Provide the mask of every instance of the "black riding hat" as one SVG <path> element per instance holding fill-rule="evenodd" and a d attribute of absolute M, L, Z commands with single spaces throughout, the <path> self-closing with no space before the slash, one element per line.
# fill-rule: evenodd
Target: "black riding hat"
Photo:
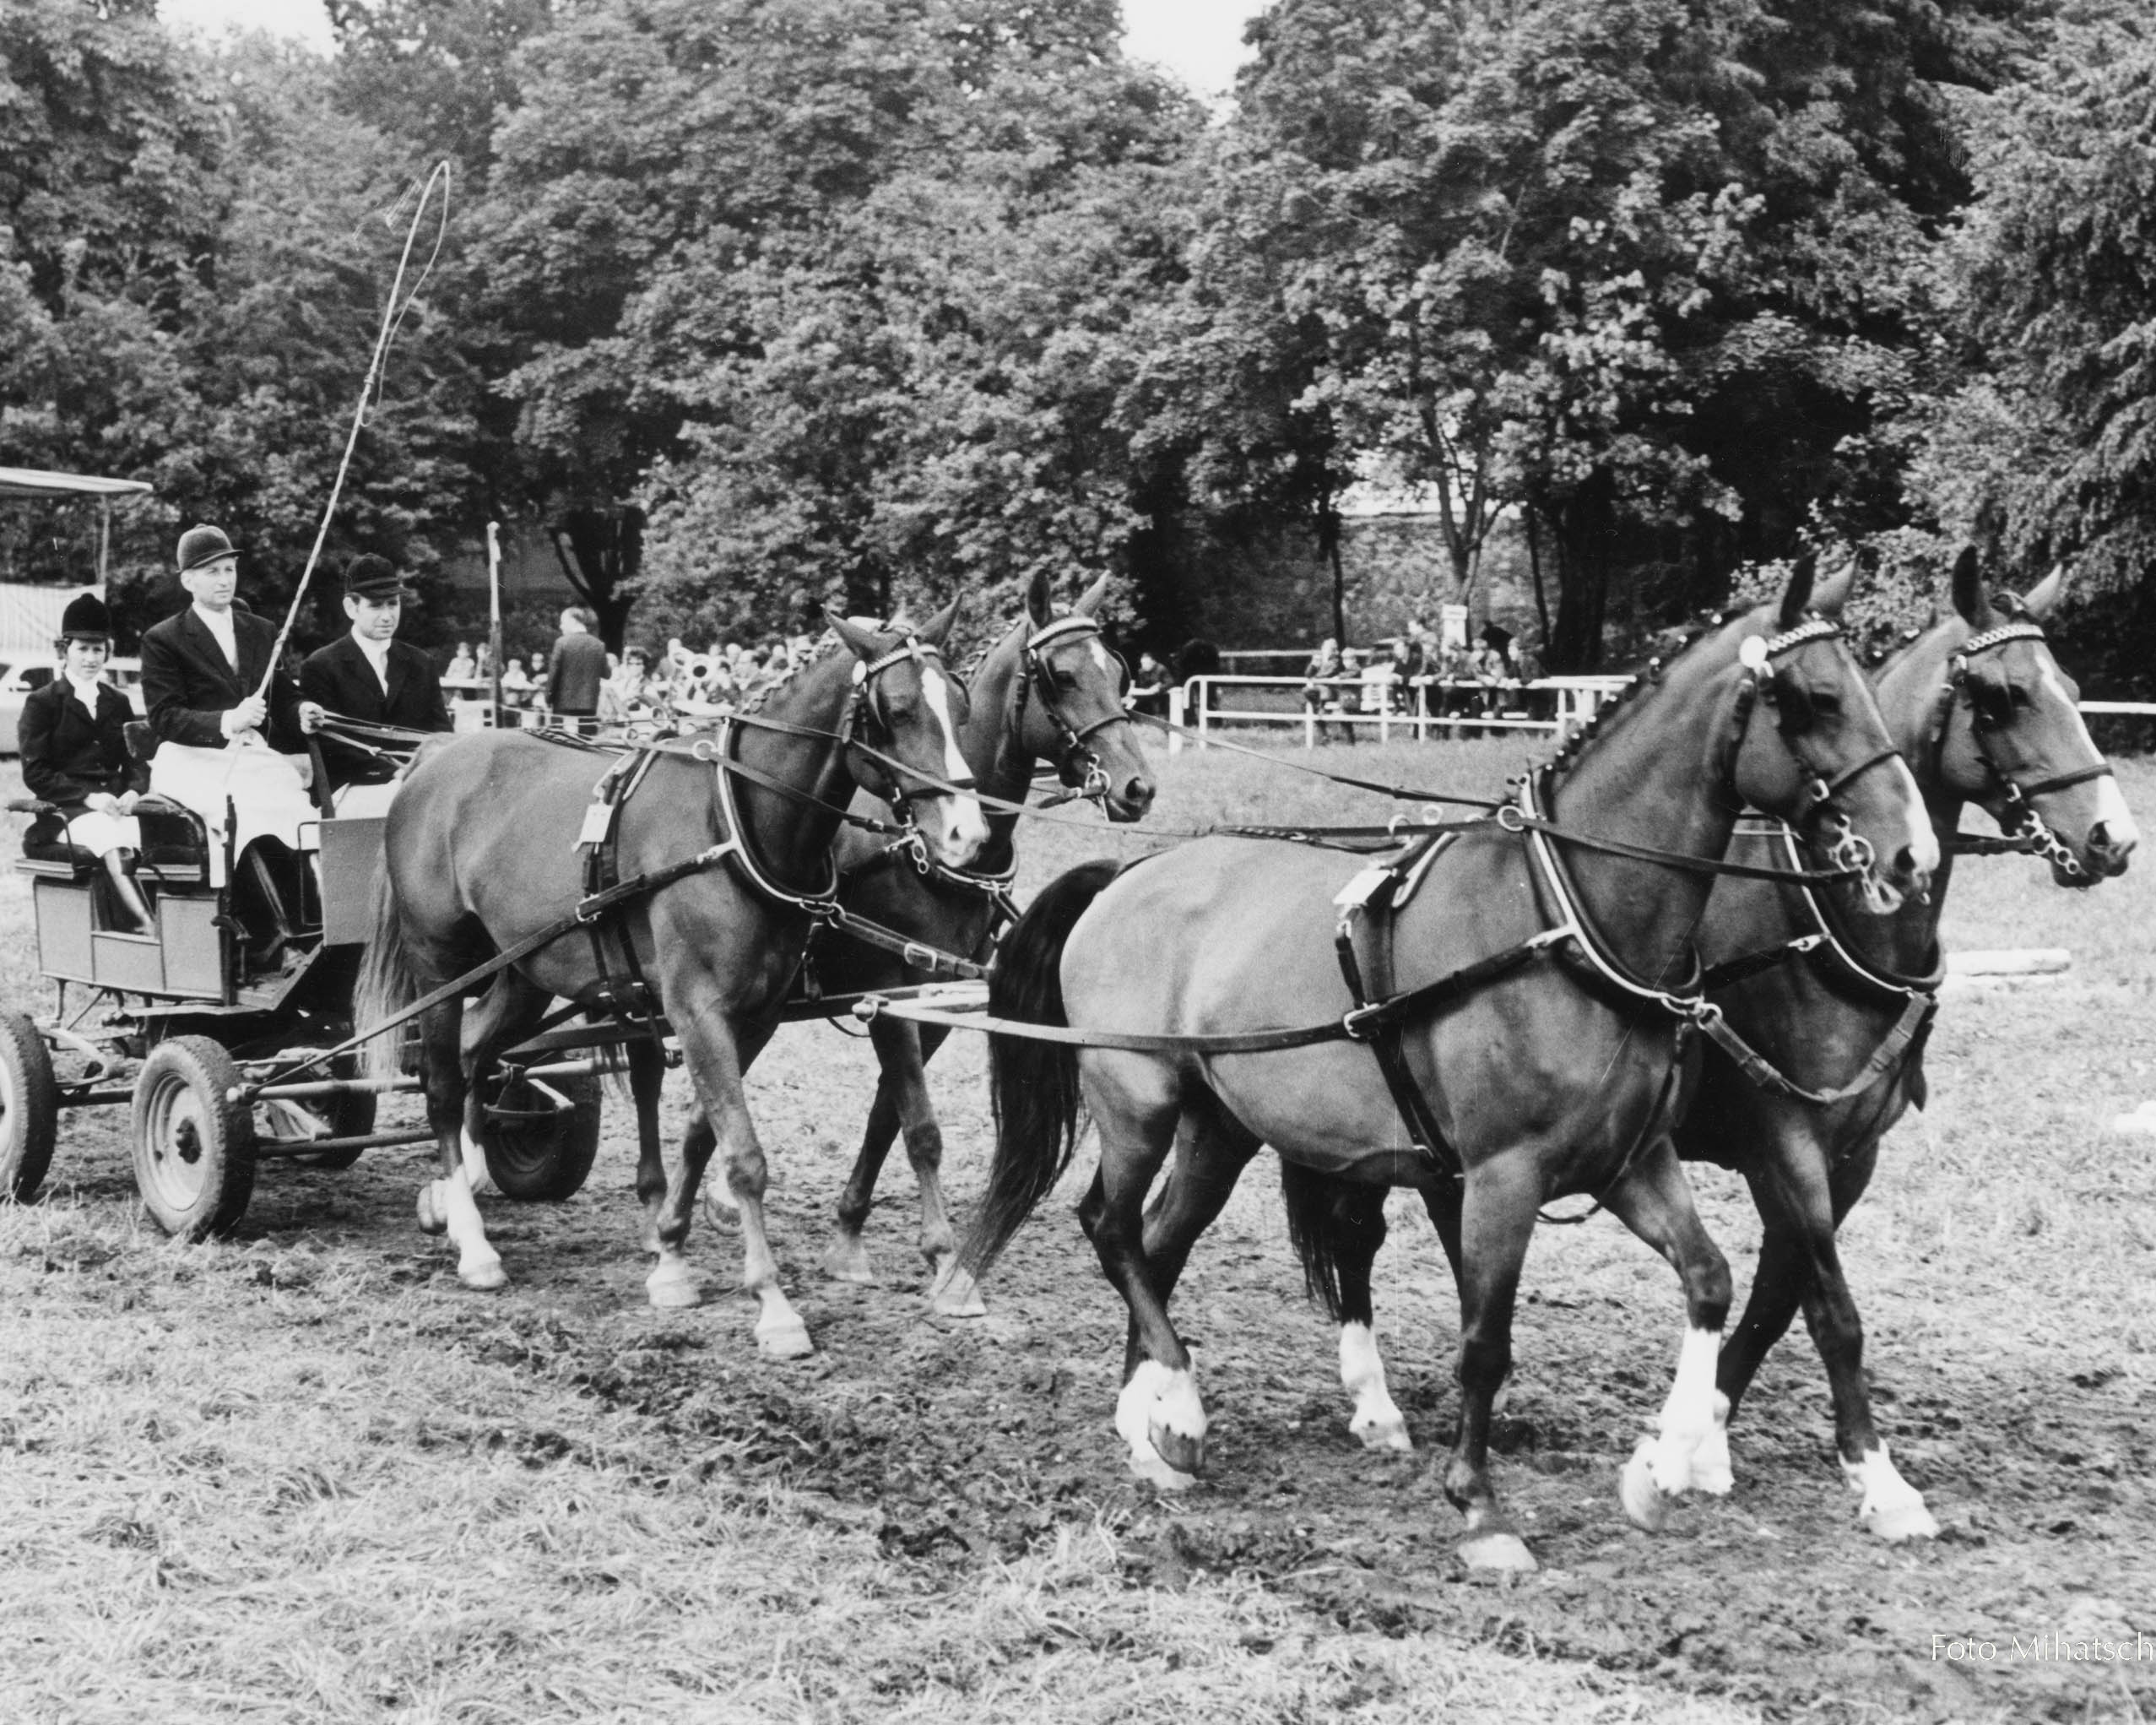
<path fill-rule="evenodd" d="M 378 603 L 411 599 L 413 593 L 393 563 L 383 556 L 364 553 L 352 559 L 344 572 L 344 596 L 366 599 Z"/>
<path fill-rule="evenodd" d="M 187 530 L 180 540 L 177 551 L 178 572 L 182 575 L 221 558 L 237 556 L 236 549 L 222 529 L 209 525 L 198 525 Z"/>
<path fill-rule="evenodd" d="M 95 593 L 85 592 L 71 599 L 63 611 L 60 627 L 61 639 L 67 641 L 80 640 L 109 642 L 112 633 L 110 613 L 104 601 Z"/>

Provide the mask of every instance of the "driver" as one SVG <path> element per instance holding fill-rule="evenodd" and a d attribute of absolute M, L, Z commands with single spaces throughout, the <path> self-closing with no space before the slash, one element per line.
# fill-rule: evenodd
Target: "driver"
<path fill-rule="evenodd" d="M 236 603 L 237 552 L 220 529 L 198 524 L 181 535 L 177 550 L 178 578 L 192 601 L 186 610 L 151 627 L 142 639 L 141 662 L 148 721 L 160 744 L 151 765 L 151 792 L 180 803 L 203 819 L 210 833 L 211 882 L 222 886 L 227 806 L 235 814 L 230 840 L 244 905 L 236 903 L 253 936 L 247 957 L 256 969 L 273 966 L 297 922 L 291 910 L 300 881 L 288 854 L 316 848 L 317 815 L 306 793 L 312 769 L 303 748 L 322 717 L 320 706 L 301 699 L 296 681 L 280 667 L 260 695 L 276 646 L 277 630 Z"/>
<path fill-rule="evenodd" d="M 414 731 L 448 732 L 452 727 L 439 677 L 424 651 L 394 638 L 404 602 L 413 597 L 398 571 L 388 559 L 369 553 L 355 557 L 345 570 L 344 609 L 351 626 L 347 633 L 311 655 L 301 668 L 301 687 L 306 697 L 342 718 Z M 400 761 L 387 751 L 330 733 L 325 735 L 323 757 L 339 815 L 386 814 Z"/>

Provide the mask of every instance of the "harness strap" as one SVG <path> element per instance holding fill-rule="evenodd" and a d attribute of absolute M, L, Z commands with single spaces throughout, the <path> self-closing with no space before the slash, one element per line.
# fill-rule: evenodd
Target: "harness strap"
<path fill-rule="evenodd" d="M 1777 1069 L 1735 1030 L 1718 1008 L 1701 1014 L 1698 1023 L 1707 1035 L 1736 1065 L 1750 1084 L 1767 1093 L 1821 1107 L 1834 1104 L 1864 1092 L 1882 1077 L 1897 1069 L 1937 1008 L 1935 997 L 1915 993 L 1906 1001 L 1896 1024 L 1853 1077 L 1840 1086 L 1817 1091 L 1797 1084 Z"/>

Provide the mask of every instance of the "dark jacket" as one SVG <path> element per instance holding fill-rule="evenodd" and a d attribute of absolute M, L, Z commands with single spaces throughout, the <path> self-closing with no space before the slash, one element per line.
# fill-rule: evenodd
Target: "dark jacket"
<path fill-rule="evenodd" d="M 563 634 L 555 643 L 550 660 L 546 694 L 548 706 L 557 713 L 587 715 L 597 713 L 600 686 L 609 674 L 605 645 L 597 636 L 588 633 Z"/>
<path fill-rule="evenodd" d="M 30 793 L 59 806 L 70 817 L 85 811 L 87 797 L 100 792 L 115 795 L 148 789 L 149 765 L 128 759 L 123 727 L 135 716 L 127 697 L 108 684 L 98 686 L 95 719 L 85 708 L 63 675 L 27 696 L 19 719 L 19 734 L 23 781 Z"/>
<path fill-rule="evenodd" d="M 276 627 L 235 605 L 231 612 L 240 664 L 236 674 L 214 636 L 190 608 L 148 630 L 142 641 L 141 662 L 147 716 L 153 731 L 161 740 L 191 746 L 220 747 L 226 743 L 219 723 L 223 716 L 259 687 L 276 643 Z M 268 690 L 269 716 L 264 737 L 275 749 L 290 753 L 303 752 L 306 743 L 298 724 L 299 689 L 295 680 L 280 670 Z"/>
<path fill-rule="evenodd" d="M 437 673 L 425 652 L 395 639 L 388 645 L 387 692 L 358 643 L 349 632 L 306 658 L 299 677 L 302 696 L 334 713 L 370 723 L 429 732 L 449 731 L 452 727 Z M 366 752 L 326 731 L 321 737 L 329 784 L 333 789 L 352 784 L 382 784 L 394 776 L 398 762 Z"/>

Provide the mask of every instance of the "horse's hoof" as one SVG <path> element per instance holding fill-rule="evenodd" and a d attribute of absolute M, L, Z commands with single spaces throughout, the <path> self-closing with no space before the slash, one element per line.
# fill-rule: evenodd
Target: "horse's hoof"
<path fill-rule="evenodd" d="M 953 1261 L 946 1272 L 938 1277 L 932 1290 L 932 1309 L 940 1315 L 956 1318 L 974 1318 L 986 1315 L 988 1310 L 974 1277 Z"/>
<path fill-rule="evenodd" d="M 1939 1532 L 1937 1523 L 1919 1494 L 1913 1501 L 1882 1506 L 1870 1506 L 1860 1514 L 1860 1524 L 1866 1533 L 1886 1543 L 1897 1543 L 1910 1540 L 1937 1538 Z"/>
<path fill-rule="evenodd" d="M 425 1234 L 440 1236 L 447 1230 L 447 1218 L 438 1201 L 436 1181 L 427 1181 L 419 1189 L 416 1205 L 418 1226 Z"/>
<path fill-rule="evenodd" d="M 483 1256 L 474 1256 L 460 1262 L 457 1274 L 463 1285 L 475 1291 L 496 1291 L 506 1286 L 508 1279 L 499 1256 L 490 1252 Z"/>
<path fill-rule="evenodd" d="M 1359 1419 L 1351 1423 L 1351 1433 L 1368 1450 L 1406 1454 L 1413 1452 L 1413 1445 L 1404 1418 L 1395 1413 L 1390 1417 Z"/>
<path fill-rule="evenodd" d="M 829 1279 L 859 1285 L 873 1284 L 876 1279 L 864 1241 L 857 1235 L 842 1235 L 825 1251 L 821 1261 L 824 1272 Z"/>
<path fill-rule="evenodd" d="M 807 1357 L 815 1351 L 806 1325 L 795 1318 L 767 1326 L 759 1323 L 756 1334 L 759 1350 L 765 1357 L 777 1359 L 794 1359 Z"/>
<path fill-rule="evenodd" d="M 1187 1490 L 1198 1484 L 1197 1475 L 1176 1469 L 1148 1446 L 1143 1446 L 1133 1445 L 1129 1451 L 1129 1467 L 1135 1476 L 1162 1490 L 1167 1491 Z"/>
<path fill-rule="evenodd" d="M 1204 1472 L 1205 1439 L 1203 1433 L 1192 1435 L 1178 1433 L 1162 1420 L 1155 1418 L 1149 1424 L 1148 1435 L 1153 1450 L 1168 1468 L 1194 1479 Z"/>
<path fill-rule="evenodd" d="M 1644 1437 L 1620 1474 L 1620 1500 L 1628 1518 L 1644 1531 L 1655 1533 L 1662 1532 L 1667 1522 L 1668 1500 L 1655 1479 L 1652 1462 L 1655 1440 Z"/>
<path fill-rule="evenodd" d="M 655 1270 L 647 1281 L 648 1303 L 656 1310 L 681 1310 L 698 1307 L 702 1302 L 702 1290 L 693 1274 L 683 1268 L 670 1272 Z"/>
<path fill-rule="evenodd" d="M 1522 1539 L 1509 1530 L 1498 1529 L 1471 1535 L 1462 1540 L 1458 1548 L 1459 1556 L 1469 1569 L 1486 1572 L 1520 1574 L 1536 1571 L 1540 1565 Z"/>

